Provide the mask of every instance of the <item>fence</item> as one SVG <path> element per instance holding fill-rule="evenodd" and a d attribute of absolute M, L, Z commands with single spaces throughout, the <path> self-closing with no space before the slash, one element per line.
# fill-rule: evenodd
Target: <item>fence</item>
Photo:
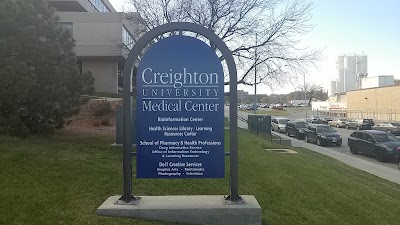
<path fill-rule="evenodd" d="M 256 123 L 249 122 L 248 120 L 239 116 L 238 115 L 237 119 L 248 124 L 249 129 L 247 129 L 248 132 L 262 138 L 281 145 L 291 146 L 291 144 L 290 140 L 287 140 L 283 139 L 279 136 L 267 131 L 265 131 L 265 127 L 260 126 L 260 124 Z M 249 128 L 252 127 L 252 129 Z"/>
<path fill-rule="evenodd" d="M 376 121 L 399 121 L 400 119 L 400 111 L 392 110 L 333 110 L 325 111 L 313 110 L 311 114 L 315 116 L 326 117 L 330 117 L 335 118 L 344 117 L 354 119 L 362 119 L 366 118 L 375 120 Z"/>

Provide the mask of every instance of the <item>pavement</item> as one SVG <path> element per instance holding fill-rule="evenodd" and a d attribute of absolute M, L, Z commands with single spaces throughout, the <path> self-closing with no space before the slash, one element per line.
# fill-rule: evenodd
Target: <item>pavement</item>
<path fill-rule="evenodd" d="M 387 180 L 400 185 L 400 171 L 397 169 L 386 167 L 374 162 L 367 161 L 357 157 L 332 150 L 328 148 L 321 147 L 313 144 L 307 143 L 305 141 L 299 140 L 292 138 L 291 141 L 293 147 L 302 147 L 318 153 L 326 155 L 342 162 L 348 165 L 371 174 L 376 176 Z M 245 129 L 248 129 L 247 124 L 239 120 L 238 121 L 238 127 Z M 247 119 L 247 116 L 252 113 L 242 112 L 238 112 L 238 116 Z M 225 116 L 229 118 L 229 107 L 225 107 Z M 289 138 L 285 135 L 281 134 L 275 132 L 273 133 L 283 138 Z"/>

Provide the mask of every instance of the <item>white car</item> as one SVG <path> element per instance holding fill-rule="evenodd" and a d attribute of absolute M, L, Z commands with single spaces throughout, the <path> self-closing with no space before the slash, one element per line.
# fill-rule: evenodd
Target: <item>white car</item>
<path fill-rule="evenodd" d="M 271 127 L 272 131 L 275 131 L 280 133 L 284 133 L 286 132 L 285 127 L 286 129 L 286 125 L 290 119 L 281 117 L 276 117 L 271 119 Z"/>

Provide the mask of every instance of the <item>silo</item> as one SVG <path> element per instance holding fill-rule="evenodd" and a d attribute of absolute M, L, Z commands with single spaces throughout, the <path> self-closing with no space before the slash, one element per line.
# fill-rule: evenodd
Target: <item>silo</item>
<path fill-rule="evenodd" d="M 338 56 L 338 58 L 336 62 L 336 67 L 338 75 L 337 77 L 338 79 L 336 87 L 336 92 L 343 92 L 344 90 L 344 56 Z"/>
<path fill-rule="evenodd" d="M 334 96 L 335 93 L 337 93 L 337 83 L 339 82 L 335 81 L 331 81 L 330 84 L 328 91 L 328 97 L 330 97 Z"/>
<path fill-rule="evenodd" d="M 350 56 L 345 56 L 344 61 L 344 89 L 345 91 L 356 90 L 357 86 L 356 64 L 356 55 L 352 56 L 348 55 Z"/>
<path fill-rule="evenodd" d="M 356 66 L 357 64 L 356 70 L 358 89 L 361 89 L 363 85 L 362 84 L 363 79 L 367 77 L 368 72 L 367 68 L 367 56 L 365 55 L 359 55 L 361 56 L 357 56 L 356 61 Z"/>
<path fill-rule="evenodd" d="M 357 75 L 366 75 L 368 72 L 367 67 L 368 69 L 367 64 L 368 66 L 367 61 L 367 56 L 365 55 L 361 55 L 357 57 Z"/>

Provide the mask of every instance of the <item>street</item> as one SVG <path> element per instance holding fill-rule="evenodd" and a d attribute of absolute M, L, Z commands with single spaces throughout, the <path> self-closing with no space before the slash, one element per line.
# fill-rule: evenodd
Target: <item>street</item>
<path fill-rule="evenodd" d="M 272 132 L 275 134 L 287 139 L 291 139 L 292 145 L 294 147 L 301 147 L 309 149 L 334 158 L 343 162 L 351 166 L 375 175 L 396 183 L 400 184 L 400 172 L 397 166 L 394 162 L 384 162 L 386 163 L 378 162 L 373 156 L 361 155 L 355 155 L 351 154 L 348 146 L 347 145 L 347 140 L 350 135 L 354 130 L 348 130 L 344 128 L 334 128 L 341 135 L 343 139 L 343 143 L 341 147 L 332 146 L 324 147 L 320 147 L 313 143 L 308 143 L 303 140 L 298 140 L 293 137 L 289 137 L 282 133 Z M 306 114 L 298 113 L 294 113 L 296 114 L 286 116 L 284 117 L 291 119 L 297 119 L 304 118 Z M 237 116 L 247 119 L 247 116 L 253 112 L 251 111 L 247 112 L 239 111 Z M 247 129 L 247 124 L 239 120 L 238 121 L 238 127 L 242 128 Z M 229 118 L 229 107 L 225 106 L 225 116 Z M 261 110 L 272 110 L 270 109 L 258 109 Z"/>

